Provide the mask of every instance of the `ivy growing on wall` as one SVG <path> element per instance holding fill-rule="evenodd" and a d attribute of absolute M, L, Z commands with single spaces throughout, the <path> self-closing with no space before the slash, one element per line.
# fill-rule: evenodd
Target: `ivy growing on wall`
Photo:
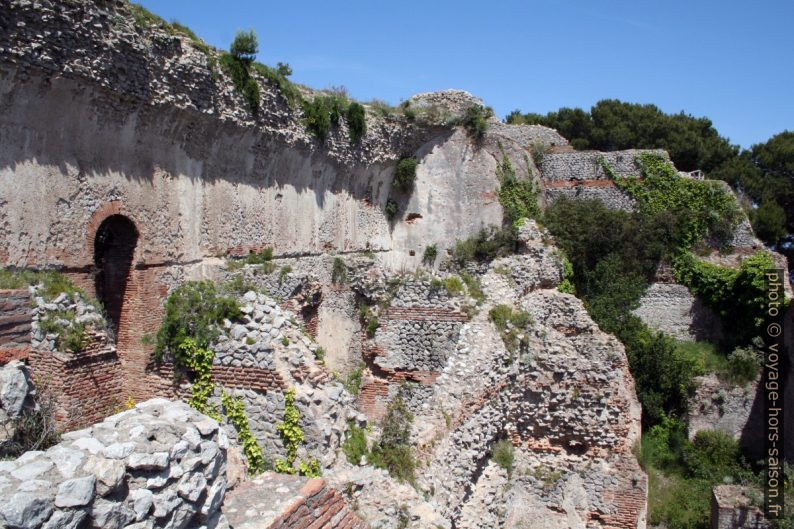
<path fill-rule="evenodd" d="M 680 283 L 688 287 L 691 292 L 699 298 L 725 321 L 730 322 L 734 342 L 744 344 L 748 342 L 759 333 L 759 329 L 764 320 L 765 306 L 764 271 L 776 267 L 773 258 L 768 252 L 760 251 L 742 262 L 739 269 L 723 267 L 702 261 L 690 253 L 683 253 L 675 257 L 673 261 L 675 278 Z"/>
<path fill-rule="evenodd" d="M 245 413 L 244 404 L 240 398 L 233 398 L 224 391 L 222 393 L 222 404 L 227 417 L 234 427 L 237 432 L 239 441 L 242 446 L 248 465 L 250 474 L 258 474 L 268 469 L 268 465 L 264 457 L 263 452 L 256 439 L 251 432 L 249 422 Z"/>
<path fill-rule="evenodd" d="M 640 169 L 642 178 L 624 178 L 616 175 L 603 158 L 598 159 L 606 173 L 614 180 L 617 186 L 625 191 L 637 201 L 641 213 L 648 215 L 657 215 L 665 212 L 675 215 L 678 219 L 679 229 L 674 234 L 676 246 L 681 249 L 690 249 L 708 237 L 719 244 L 725 244 L 732 234 L 740 218 L 740 210 L 734 197 L 719 183 L 682 177 L 668 160 L 655 153 L 643 153 L 636 157 L 635 161 Z"/>
<path fill-rule="evenodd" d="M 217 421 L 222 421 L 221 416 L 216 407 L 208 402 L 213 393 L 215 386 L 211 372 L 214 354 L 211 349 L 200 347 L 193 338 L 185 338 L 178 347 L 177 351 L 183 365 L 193 373 L 193 381 L 191 387 L 191 396 L 189 400 L 189 405 L 198 411 L 211 417 Z"/>
<path fill-rule="evenodd" d="M 515 170 L 507 156 L 503 153 L 502 161 L 497 167 L 497 174 L 500 184 L 498 195 L 506 219 L 511 225 L 525 218 L 539 218 L 541 213 L 538 203 L 538 190 L 530 179 L 518 179 Z"/>
<path fill-rule="evenodd" d="M 275 468 L 278 473 L 297 474 L 304 476 L 316 477 L 321 474 L 318 460 L 312 458 L 308 461 L 299 460 L 297 469 L 295 465 L 297 458 L 299 445 L 304 441 L 304 433 L 299 424 L 300 420 L 300 413 L 295 404 L 295 390 L 291 387 L 285 394 L 284 420 L 276 425 L 277 430 L 282 438 L 287 452 L 286 459 L 276 459 Z"/>

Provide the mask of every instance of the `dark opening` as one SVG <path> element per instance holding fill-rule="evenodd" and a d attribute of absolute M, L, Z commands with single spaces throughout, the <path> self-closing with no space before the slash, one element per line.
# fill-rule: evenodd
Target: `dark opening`
<path fill-rule="evenodd" d="M 104 220 L 97 231 L 94 243 L 94 262 L 96 271 L 95 282 L 97 297 L 104 307 L 114 331 L 118 336 L 119 325 L 127 282 L 138 237 L 138 233 L 133 222 L 123 215 L 113 215 Z"/>

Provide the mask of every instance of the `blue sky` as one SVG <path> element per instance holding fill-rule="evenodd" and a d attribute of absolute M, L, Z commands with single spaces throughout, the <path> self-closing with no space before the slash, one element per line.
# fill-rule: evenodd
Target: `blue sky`
<path fill-rule="evenodd" d="M 483 98 L 501 118 L 514 109 L 544 113 L 565 106 L 586 108 L 603 98 L 655 104 L 667 112 L 684 112 L 711 118 L 720 133 L 746 148 L 794 125 L 794 1 L 782 0 L 756 2 L 679 0 L 535 0 L 488 2 L 435 1 L 431 0 L 316 2 L 297 0 L 266 2 L 251 0 L 140 0 L 141 4 L 167 20 L 178 19 L 215 47 L 227 48 L 238 29 L 254 28 L 259 35 L 261 63 L 287 62 L 293 67 L 295 81 L 317 88 L 344 85 L 357 100 L 379 98 L 395 104 L 417 92 L 461 88 Z"/>

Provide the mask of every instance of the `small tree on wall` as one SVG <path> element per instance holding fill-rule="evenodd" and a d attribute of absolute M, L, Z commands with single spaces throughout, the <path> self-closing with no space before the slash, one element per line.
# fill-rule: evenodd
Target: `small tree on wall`
<path fill-rule="evenodd" d="M 258 40 L 255 32 L 252 28 L 247 31 L 238 31 L 230 47 L 230 53 L 237 59 L 249 63 L 253 62 L 259 50 L 258 45 Z"/>

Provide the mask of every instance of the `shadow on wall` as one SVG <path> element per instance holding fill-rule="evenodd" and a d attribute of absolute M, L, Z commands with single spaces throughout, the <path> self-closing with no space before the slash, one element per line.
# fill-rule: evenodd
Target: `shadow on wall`
<path fill-rule="evenodd" d="M 102 222 L 97 231 L 94 242 L 95 285 L 97 297 L 105 309 L 109 320 L 113 327 L 114 334 L 118 336 L 119 326 L 127 283 L 139 235 L 138 231 L 132 221 L 123 215 L 116 214 L 108 217 Z"/>
<path fill-rule="evenodd" d="M 396 163 L 397 156 L 414 153 L 425 142 L 437 138 L 440 143 L 455 131 L 447 129 L 419 130 L 412 127 L 371 132 L 383 135 L 366 150 L 367 141 L 359 145 L 337 144 L 337 157 L 330 156 L 328 147 L 312 141 L 293 140 L 287 129 L 303 126 L 299 123 L 248 125 L 218 118 L 219 107 L 211 115 L 195 110 L 122 99 L 117 93 L 89 85 L 89 81 L 64 78 L 47 78 L 33 74 L 23 81 L 9 75 L 3 129 L 0 133 L 3 147 L 0 151 L 0 170 L 22 174 L 26 163 L 57 166 L 62 175 L 73 175 L 76 169 L 80 175 L 91 177 L 110 177 L 118 175 L 129 181 L 152 186 L 157 172 L 173 177 L 179 175 L 209 183 L 219 180 L 250 186 L 257 190 L 291 186 L 298 192 L 313 190 L 318 207 L 323 205 L 325 194 L 345 191 L 356 199 L 371 200 L 378 195 L 385 200 L 388 190 L 373 189 L 373 178 Z M 377 155 L 378 163 L 368 162 Z"/>

